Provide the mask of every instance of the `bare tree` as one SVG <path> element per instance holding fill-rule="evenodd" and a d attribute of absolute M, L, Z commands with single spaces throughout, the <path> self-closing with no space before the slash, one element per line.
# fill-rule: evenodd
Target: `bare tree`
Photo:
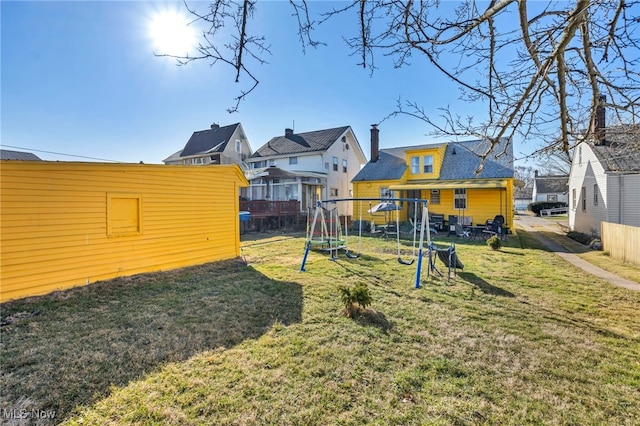
<path fill-rule="evenodd" d="M 484 137 L 492 142 L 483 159 L 497 147 L 501 139 L 519 136 L 542 143 L 543 148 L 568 154 L 580 135 L 592 131 L 596 107 L 602 95 L 606 95 L 606 105 L 620 123 L 633 124 L 640 122 L 640 0 L 601 0 L 545 1 L 505 0 L 445 2 L 438 0 L 350 0 L 333 9 L 317 12 L 310 10 L 323 2 L 308 3 L 304 0 L 289 0 L 298 25 L 300 42 L 303 48 L 321 43 L 313 39 L 313 30 L 338 15 L 349 14 L 353 17 L 352 33 L 343 35 L 347 44 L 360 59 L 359 64 L 375 72 L 375 58 L 381 55 L 391 56 L 398 68 L 417 60 L 429 62 L 434 68 L 459 86 L 461 99 L 484 105 L 487 110 L 482 117 L 467 117 L 443 105 L 439 116 L 429 116 L 421 105 L 423 100 L 399 99 L 397 109 L 389 115 L 404 114 L 413 116 L 429 124 L 437 135 Z M 177 58 L 183 63 L 203 59 L 226 63 L 236 69 L 236 80 L 249 79 L 249 89 L 241 91 L 231 112 L 237 110 L 240 101 L 254 89 L 258 81 L 249 67 L 250 61 L 263 62 L 268 50 L 264 37 L 250 35 L 250 22 L 257 0 L 215 0 L 207 13 L 199 14 L 190 9 L 196 20 L 208 24 L 196 56 Z"/>

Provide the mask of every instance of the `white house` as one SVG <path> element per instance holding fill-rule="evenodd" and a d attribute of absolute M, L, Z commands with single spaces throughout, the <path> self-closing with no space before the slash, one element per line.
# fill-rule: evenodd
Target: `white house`
<path fill-rule="evenodd" d="M 597 139 L 582 142 L 576 147 L 569 177 L 569 192 L 570 196 L 569 213 L 569 225 L 572 230 L 592 235 L 600 235 L 600 225 L 602 221 L 640 227 L 640 125 L 600 128 Z"/>
<path fill-rule="evenodd" d="M 314 207 L 317 200 L 339 199 L 353 197 L 351 180 L 366 162 L 366 158 L 350 125 L 336 128 L 300 133 L 294 133 L 292 129 L 286 129 L 283 135 L 274 137 L 254 152 L 252 156 L 246 160 L 249 166 L 246 176 L 250 183 L 248 194 L 249 200 L 260 200 L 265 199 L 277 201 L 299 200 L 302 212 Z M 337 203 L 340 215 L 352 215 L 352 203 Z"/>
<path fill-rule="evenodd" d="M 166 164 L 200 165 L 219 164 L 238 164 L 242 166 L 244 161 L 251 155 L 252 151 L 249 142 L 240 122 L 222 127 L 217 124 L 212 124 L 210 129 L 195 131 L 187 142 L 183 148 L 162 161 Z"/>
<path fill-rule="evenodd" d="M 568 195 L 568 176 L 557 176 L 553 175 L 543 176 L 539 176 L 537 171 L 535 171 L 535 175 L 532 193 L 532 202 L 538 202 L 542 201 L 547 202 L 563 202 L 568 203 L 569 198 Z"/>

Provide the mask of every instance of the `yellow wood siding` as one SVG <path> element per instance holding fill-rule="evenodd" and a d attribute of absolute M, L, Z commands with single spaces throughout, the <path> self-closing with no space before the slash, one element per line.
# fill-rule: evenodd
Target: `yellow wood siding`
<path fill-rule="evenodd" d="M 446 144 L 443 144 L 441 147 L 428 149 L 416 150 L 406 150 L 406 163 L 408 167 L 405 173 L 405 179 L 409 181 L 415 179 L 436 179 L 440 177 L 440 172 L 446 149 Z M 433 156 L 433 173 L 423 173 L 424 162 L 424 156 Z M 411 158 L 417 156 L 420 161 L 420 168 L 419 173 L 413 174 L 411 170 Z"/>
<path fill-rule="evenodd" d="M 169 269 L 236 257 L 240 254 L 239 245 L 239 188 L 248 184 L 237 166 L 188 167 L 182 166 L 55 162 L 37 162 L 1 161 L 0 169 L 0 301 L 31 295 L 36 295 L 119 276 Z"/>

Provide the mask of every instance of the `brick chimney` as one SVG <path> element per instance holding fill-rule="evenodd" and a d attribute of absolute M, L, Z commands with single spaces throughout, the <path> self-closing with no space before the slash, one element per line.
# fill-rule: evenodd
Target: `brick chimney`
<path fill-rule="evenodd" d="M 600 94 L 596 108 L 594 123 L 594 131 L 595 143 L 598 145 L 603 145 L 606 143 L 605 139 L 606 119 L 605 112 L 606 114 L 605 104 L 606 100 L 606 96 Z"/>
<path fill-rule="evenodd" d="M 370 162 L 376 162 L 379 158 L 379 129 L 377 128 L 377 124 L 372 124 L 371 131 L 370 129 L 371 135 L 371 155 Z"/>
<path fill-rule="evenodd" d="M 289 128 L 285 128 L 285 135 L 284 135 L 285 137 L 292 136 L 293 134 L 293 129 Z"/>

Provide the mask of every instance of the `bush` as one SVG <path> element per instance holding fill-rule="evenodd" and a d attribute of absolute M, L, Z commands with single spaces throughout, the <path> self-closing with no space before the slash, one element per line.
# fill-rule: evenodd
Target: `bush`
<path fill-rule="evenodd" d="M 556 202 L 542 201 L 531 203 L 528 205 L 528 209 L 536 214 L 536 216 L 540 216 L 540 211 L 546 209 L 556 208 L 561 207 L 568 207 L 568 204 L 565 202 Z"/>
<path fill-rule="evenodd" d="M 575 231 L 571 231 L 567 233 L 568 237 L 584 245 L 589 245 L 592 239 L 592 237 L 586 234 Z"/>
<path fill-rule="evenodd" d="M 372 300 L 370 292 L 366 283 L 359 283 L 352 287 L 348 287 L 342 286 L 338 287 L 341 297 L 341 299 L 345 307 L 344 311 L 345 317 L 352 318 L 357 315 L 361 308 L 364 309 L 371 304 Z"/>
<path fill-rule="evenodd" d="M 502 244 L 500 238 L 496 235 L 491 236 L 487 241 L 487 245 L 493 250 L 499 250 L 502 246 Z"/>

